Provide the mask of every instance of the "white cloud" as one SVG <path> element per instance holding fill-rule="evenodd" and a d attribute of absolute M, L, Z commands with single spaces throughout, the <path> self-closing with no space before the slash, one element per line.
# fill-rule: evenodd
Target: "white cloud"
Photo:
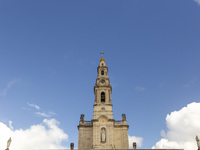
<path fill-rule="evenodd" d="M 182 148 L 185 150 L 197 149 L 197 145 L 195 139 L 196 135 L 200 136 L 200 103 L 194 103 L 196 102 L 188 104 L 185 108 L 184 106 L 181 110 L 172 112 L 172 113 L 167 115 L 166 120 L 168 130 L 165 134 L 165 131 L 161 131 L 161 135 L 163 138 L 159 141 L 152 147 L 153 149 L 158 148 Z"/>
<path fill-rule="evenodd" d="M 9 128 L 13 130 L 12 121 L 9 121 Z"/>
<path fill-rule="evenodd" d="M 37 115 L 48 118 L 51 116 L 49 115 L 44 112 L 36 112 Z"/>
<path fill-rule="evenodd" d="M 0 96 L 6 96 L 9 89 L 15 85 L 15 84 L 19 82 L 19 79 L 13 79 L 15 80 L 11 80 L 11 81 L 7 83 L 6 87 L 4 88 L 0 94 Z"/>
<path fill-rule="evenodd" d="M 200 5 L 200 0 L 193 0 L 196 2 Z"/>
<path fill-rule="evenodd" d="M 142 145 L 143 138 L 142 137 L 130 136 L 129 137 L 129 147 L 130 149 L 133 148 L 133 142 L 136 142 L 137 146 L 137 147 L 141 147 Z"/>
<path fill-rule="evenodd" d="M 49 118 L 56 115 L 56 113 L 52 112 L 35 112 L 36 115 L 43 117 Z"/>
<path fill-rule="evenodd" d="M 54 112 L 49 112 L 47 113 L 51 116 L 52 115 L 56 115 L 56 113 Z"/>
<path fill-rule="evenodd" d="M 29 106 L 34 108 L 38 110 L 40 110 L 40 107 L 38 105 L 27 103 L 28 106 L 29 104 Z"/>
<path fill-rule="evenodd" d="M 30 103 L 32 104 L 28 103 L 27 104 L 27 105 L 36 109 L 37 111 L 38 112 L 34 112 L 37 116 L 44 117 L 48 118 L 56 115 L 56 113 L 52 112 L 48 112 L 42 111 L 42 110 L 38 105 L 34 104 Z M 29 109 L 24 109 L 27 110 Z"/>
<path fill-rule="evenodd" d="M 38 149 L 55 149 L 68 148 L 63 146 L 62 145 L 61 143 L 68 140 L 68 135 L 60 128 L 59 127 L 59 123 L 57 120 L 53 119 L 44 119 L 42 123 L 40 124 L 30 126 L 28 129 L 23 129 L 13 130 L 2 122 L 0 122 L 0 139 L 1 143 L 0 145 L 0 149 L 6 149 L 7 141 L 10 136 L 12 139 L 12 143 L 11 141 L 10 149 L 19 150 Z"/>
<path fill-rule="evenodd" d="M 136 91 L 144 91 L 144 87 L 141 87 L 137 86 L 133 89 Z"/>

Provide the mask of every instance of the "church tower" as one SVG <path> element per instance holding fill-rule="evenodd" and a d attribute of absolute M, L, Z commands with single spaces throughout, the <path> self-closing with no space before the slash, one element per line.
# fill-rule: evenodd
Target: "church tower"
<path fill-rule="evenodd" d="M 84 115 L 82 114 L 80 118 L 80 121 L 78 127 L 79 131 L 78 148 L 79 150 L 100 149 L 129 149 L 128 140 L 128 127 L 125 114 L 122 114 L 122 120 L 116 122 L 113 118 L 112 103 L 111 98 L 112 88 L 110 84 L 110 81 L 108 77 L 108 68 L 105 63 L 105 59 L 103 57 L 103 52 L 102 54 L 102 58 L 100 59 L 100 63 L 98 67 L 97 68 L 97 77 L 96 82 L 94 88 L 94 92 L 95 96 L 93 118 L 91 121 L 85 121 L 84 119 Z"/>

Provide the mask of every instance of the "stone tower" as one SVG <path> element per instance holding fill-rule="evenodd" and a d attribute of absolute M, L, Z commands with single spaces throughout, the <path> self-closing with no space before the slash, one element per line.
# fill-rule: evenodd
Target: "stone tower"
<path fill-rule="evenodd" d="M 94 88 L 95 99 L 94 104 L 93 120 L 89 121 L 85 121 L 84 119 L 84 115 L 82 114 L 80 118 L 80 121 L 78 127 L 79 131 L 78 148 L 79 150 L 100 149 L 127 149 L 129 148 L 128 141 L 128 127 L 125 114 L 122 114 L 122 120 L 116 122 L 113 118 L 112 103 L 111 98 L 112 88 L 110 84 L 110 81 L 108 77 L 108 68 L 105 63 L 105 60 L 102 55 L 102 58 L 100 59 L 100 63 L 97 69 L 98 74 Z"/>

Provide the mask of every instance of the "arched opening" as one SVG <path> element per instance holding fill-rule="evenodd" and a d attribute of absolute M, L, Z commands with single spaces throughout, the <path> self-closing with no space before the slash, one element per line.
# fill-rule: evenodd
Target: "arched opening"
<path fill-rule="evenodd" d="M 102 75 L 104 75 L 104 71 L 102 69 L 101 74 Z"/>
<path fill-rule="evenodd" d="M 101 102 L 105 102 L 105 93 L 103 91 L 101 94 Z"/>

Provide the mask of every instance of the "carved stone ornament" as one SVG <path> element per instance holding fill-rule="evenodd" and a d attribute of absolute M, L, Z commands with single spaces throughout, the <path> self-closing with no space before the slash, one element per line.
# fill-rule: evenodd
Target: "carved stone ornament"
<path fill-rule="evenodd" d="M 70 145 L 70 149 L 73 150 L 74 148 L 74 143 L 71 143 Z"/>
<path fill-rule="evenodd" d="M 122 117 L 123 121 L 126 121 L 126 114 L 122 114 Z"/>
<path fill-rule="evenodd" d="M 81 114 L 80 119 L 81 122 L 84 122 L 84 114 Z"/>
<path fill-rule="evenodd" d="M 7 142 L 7 146 L 6 150 L 9 150 L 10 145 L 12 140 L 11 141 L 11 136 Z"/>

